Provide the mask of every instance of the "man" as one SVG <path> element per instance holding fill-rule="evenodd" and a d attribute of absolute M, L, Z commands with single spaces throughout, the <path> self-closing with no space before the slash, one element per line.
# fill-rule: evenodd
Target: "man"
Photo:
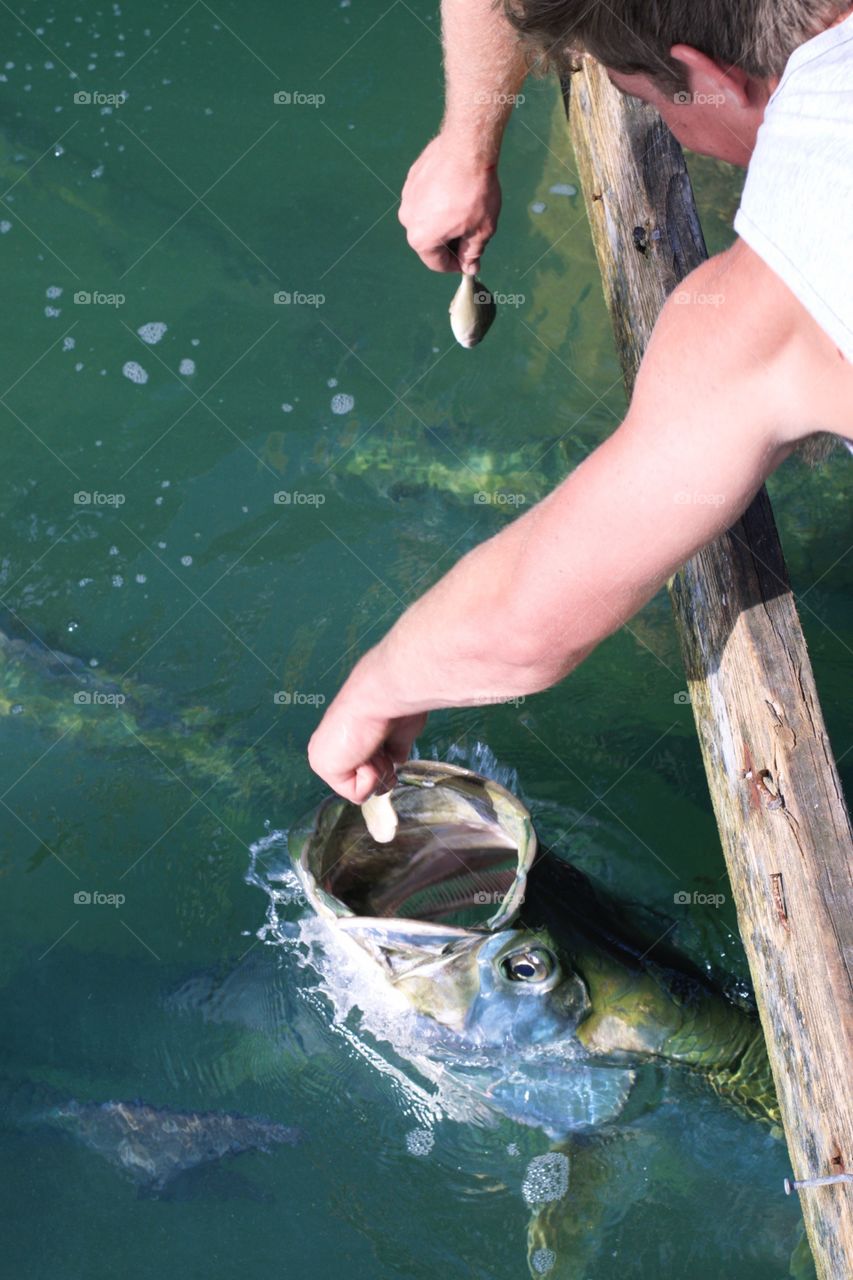
<path fill-rule="evenodd" d="M 578 48 L 599 57 L 617 88 L 654 104 L 679 141 L 697 151 L 749 167 L 733 247 L 694 270 L 661 312 L 640 371 L 628 414 L 619 428 L 542 502 L 460 560 L 358 663 L 312 737 L 308 755 L 313 768 L 340 794 L 360 804 L 406 757 L 431 708 L 478 704 L 540 691 L 565 677 L 600 641 L 631 617 L 681 564 L 738 518 L 767 476 L 804 440 L 821 431 L 853 441 L 853 283 L 849 218 L 853 194 L 853 9 L 831 0 L 612 0 L 507 0 L 507 18 L 495 11 L 491 0 L 442 0 L 447 87 L 445 123 L 410 171 L 399 212 L 412 246 L 433 270 L 473 272 L 499 218 L 500 196 L 496 168 L 503 128 L 528 68 L 528 47 L 564 67 Z M 723 298 L 713 309 L 700 303 L 709 293 Z"/>

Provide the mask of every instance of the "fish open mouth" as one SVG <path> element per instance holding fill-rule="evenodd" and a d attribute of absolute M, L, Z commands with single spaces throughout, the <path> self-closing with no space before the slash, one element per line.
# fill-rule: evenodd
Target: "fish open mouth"
<path fill-rule="evenodd" d="M 359 808 L 333 796 L 318 811 L 312 829 L 291 847 L 302 882 L 315 908 L 333 913 L 342 923 L 347 916 L 370 920 L 375 927 L 383 920 L 433 926 L 439 932 L 488 931 L 501 927 L 515 916 L 523 899 L 527 873 L 537 848 L 530 814 L 517 798 L 497 783 L 457 766 L 417 760 L 399 768 L 392 800 L 399 820 L 396 837 L 386 844 L 376 843 L 369 833 Z"/>

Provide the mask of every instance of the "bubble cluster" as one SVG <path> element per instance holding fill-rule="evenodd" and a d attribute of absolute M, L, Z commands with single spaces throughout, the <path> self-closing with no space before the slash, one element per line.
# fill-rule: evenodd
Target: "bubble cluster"
<path fill-rule="evenodd" d="M 62 287 L 53 285 L 46 288 L 46 296 L 50 299 L 57 299 L 62 295 L 63 291 Z"/>
<path fill-rule="evenodd" d="M 140 385 L 147 383 L 149 374 L 136 361 L 127 361 L 123 366 L 122 371 L 123 375 L 131 381 Z"/>
<path fill-rule="evenodd" d="M 159 342 L 167 331 L 168 326 L 162 322 L 149 322 L 139 327 L 137 332 L 141 339 L 148 344 L 153 345 Z"/>
<path fill-rule="evenodd" d="M 567 1156 L 560 1152 L 549 1152 L 532 1159 L 526 1171 L 522 1186 L 522 1193 L 525 1200 L 531 1207 L 560 1199 L 565 1195 L 568 1189 L 569 1163 Z"/>
<path fill-rule="evenodd" d="M 196 366 L 194 361 L 189 358 L 185 358 L 180 361 L 179 368 L 179 373 L 184 376 L 192 376 L 196 371 Z"/>
<path fill-rule="evenodd" d="M 534 1271 L 538 1275 L 545 1275 L 552 1270 L 556 1260 L 556 1255 L 554 1251 L 546 1247 L 542 1247 L 534 1251 L 531 1257 L 531 1265 Z"/>
<path fill-rule="evenodd" d="M 340 415 L 346 414 L 352 410 L 355 402 L 353 396 L 346 393 L 338 393 L 332 397 L 331 404 L 331 409 L 333 413 Z"/>
<path fill-rule="evenodd" d="M 432 1151 L 434 1144 L 434 1136 L 431 1131 L 421 1128 L 416 1128 L 407 1133 L 405 1138 L 407 1150 L 413 1155 L 422 1156 L 428 1155 Z"/>

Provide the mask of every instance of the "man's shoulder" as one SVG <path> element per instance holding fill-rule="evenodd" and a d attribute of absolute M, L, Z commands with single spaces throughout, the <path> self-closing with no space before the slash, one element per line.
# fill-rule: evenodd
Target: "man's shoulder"
<path fill-rule="evenodd" d="M 668 300 L 653 340 L 657 349 L 667 348 L 672 361 L 708 370 L 703 376 L 722 402 L 730 403 L 732 390 L 743 411 L 760 400 L 777 424 L 781 439 L 793 442 L 822 430 L 853 438 L 853 366 L 779 275 L 741 238 L 732 247 L 708 260 L 683 280 Z"/>

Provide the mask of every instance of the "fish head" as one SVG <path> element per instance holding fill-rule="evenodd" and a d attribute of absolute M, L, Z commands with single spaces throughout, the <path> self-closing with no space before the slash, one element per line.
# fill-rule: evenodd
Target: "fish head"
<path fill-rule="evenodd" d="M 421 1013 L 457 1032 L 468 1045 L 492 1049 L 512 1049 L 517 1052 L 571 1039 L 591 1008 L 586 986 L 545 932 L 508 928 L 477 938 L 450 942 L 439 955 L 406 963 L 398 956 L 397 969 L 390 981 Z"/>
<path fill-rule="evenodd" d="M 395 994 L 394 1007 L 413 1014 L 413 1022 L 401 1022 L 401 1050 L 442 1064 L 442 1070 L 490 1108 L 557 1136 L 571 1129 L 598 1125 L 621 1115 L 635 1088 L 635 1071 L 620 1053 L 613 1060 L 588 1049 L 582 1034 L 594 1017 L 590 986 L 575 961 L 573 948 L 549 928 L 521 926 L 519 915 L 537 846 L 530 816 L 523 804 L 497 783 L 453 766 L 420 760 L 400 767 L 392 801 L 400 819 L 395 837 L 385 844 L 371 840 L 359 807 L 332 796 L 310 820 L 288 833 L 288 849 L 308 902 L 341 940 L 343 934 L 374 962 L 371 968 Z M 340 954 L 344 966 L 353 949 L 346 945 Z"/>
<path fill-rule="evenodd" d="M 317 913 L 360 945 L 374 960 L 386 979 L 419 1013 L 477 1045 L 536 1044 L 571 1035 L 589 1008 L 586 986 L 546 931 L 514 928 L 537 847 L 530 814 L 520 800 L 497 783 L 465 769 L 429 761 L 416 761 L 400 767 L 392 798 L 399 822 L 394 840 L 380 844 L 370 836 L 359 808 L 333 796 L 301 831 L 291 832 L 288 846 L 307 897 Z"/>

